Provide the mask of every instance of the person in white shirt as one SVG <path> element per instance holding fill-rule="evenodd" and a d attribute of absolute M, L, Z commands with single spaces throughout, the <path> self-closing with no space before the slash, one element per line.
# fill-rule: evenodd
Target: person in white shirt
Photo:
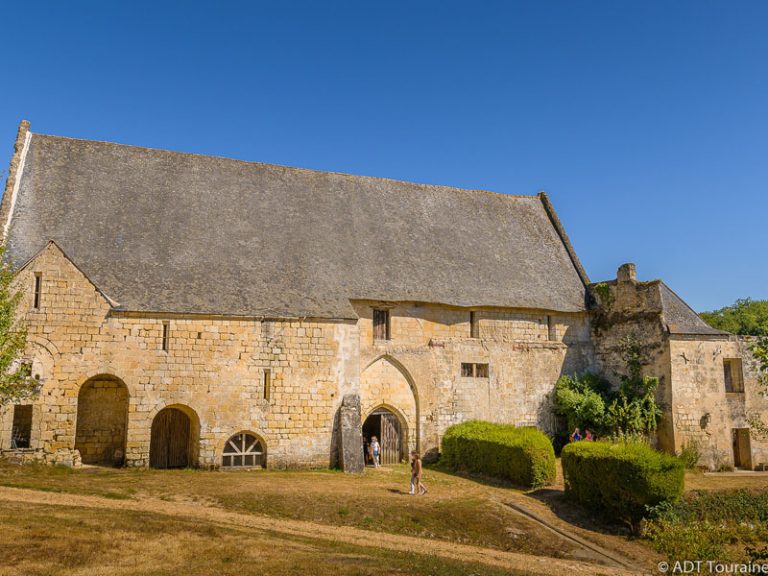
<path fill-rule="evenodd" d="M 381 447 L 377 439 L 374 435 L 371 439 L 370 447 L 370 451 L 372 456 L 374 467 L 378 468 L 380 465 L 380 455 Z"/>

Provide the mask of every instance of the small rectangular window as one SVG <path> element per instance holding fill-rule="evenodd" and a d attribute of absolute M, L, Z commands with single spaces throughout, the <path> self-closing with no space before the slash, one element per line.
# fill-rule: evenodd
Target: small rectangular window
<path fill-rule="evenodd" d="M 162 325 L 162 350 L 167 352 L 169 349 L 169 337 L 170 325 L 168 321 L 164 321 Z"/>
<path fill-rule="evenodd" d="M 725 391 L 731 393 L 744 393 L 744 388 L 742 366 L 742 360 L 737 358 L 735 359 L 724 359 L 724 371 Z"/>
<path fill-rule="evenodd" d="M 479 321 L 478 314 L 474 311 L 470 311 L 470 338 L 479 338 L 480 336 L 479 325 Z"/>
<path fill-rule="evenodd" d="M 384 340 L 390 340 L 390 315 L 389 310 L 377 309 L 373 309 L 373 337 L 375 341 Z"/>
<path fill-rule="evenodd" d="M 485 363 L 461 363 L 461 373 L 462 377 L 481 378 L 489 378 L 489 364 Z"/>
<path fill-rule="evenodd" d="M 41 303 L 42 281 L 42 273 L 35 273 L 34 278 L 34 288 L 33 309 L 40 309 Z"/>
<path fill-rule="evenodd" d="M 263 372 L 263 398 L 268 401 L 270 400 L 271 384 L 271 369 L 266 368 Z"/>
<path fill-rule="evenodd" d="M 15 405 L 13 413 L 12 433 L 11 438 L 11 448 L 29 448 L 30 444 L 32 423 L 32 405 Z"/>

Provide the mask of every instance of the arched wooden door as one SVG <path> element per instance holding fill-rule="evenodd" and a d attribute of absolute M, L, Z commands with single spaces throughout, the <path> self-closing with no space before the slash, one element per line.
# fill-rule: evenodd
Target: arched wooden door
<path fill-rule="evenodd" d="M 403 458 L 403 438 L 401 423 L 397 416 L 385 408 L 380 408 L 371 413 L 366 420 L 363 426 L 363 434 L 365 443 L 366 457 L 366 461 L 369 461 L 368 446 L 373 436 L 378 438 L 381 448 L 381 452 L 380 457 L 382 465 L 398 464 Z"/>
<path fill-rule="evenodd" d="M 192 427 L 190 417 L 178 408 L 169 407 L 162 410 L 156 415 L 152 423 L 150 449 L 150 467 L 155 468 L 188 468 L 192 462 L 190 457 L 191 451 Z"/>

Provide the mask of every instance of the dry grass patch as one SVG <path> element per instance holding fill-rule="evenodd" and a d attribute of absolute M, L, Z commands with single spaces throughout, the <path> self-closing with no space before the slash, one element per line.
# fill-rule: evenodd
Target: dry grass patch
<path fill-rule="evenodd" d="M 17 503 L 0 502 L 0 576 L 24 574 L 29 576 L 132 575 L 170 575 L 206 576 L 213 574 L 225 576 L 274 575 L 325 576 L 405 574 L 458 576 L 470 574 L 496 576 L 509 573 L 481 566 L 448 561 L 412 553 L 402 553 L 272 534 L 233 527 L 224 527 L 148 513 L 88 509 L 76 507 L 52 507 Z"/>
<path fill-rule="evenodd" d="M 498 502 L 510 494 L 510 489 L 484 485 L 435 470 L 427 470 L 426 479 L 431 492 L 425 497 L 408 496 L 409 470 L 406 466 L 397 466 L 376 471 L 368 470 L 361 478 L 334 471 L 275 471 L 229 472 L 130 470 L 91 468 L 76 470 L 38 466 L 0 466 L 0 485 L 50 491 L 103 496 L 117 499 L 150 497 L 182 502 L 199 502 L 229 510 L 400 534 L 485 546 L 503 550 L 559 557 L 566 556 L 574 549 L 550 533 L 543 530 Z"/>

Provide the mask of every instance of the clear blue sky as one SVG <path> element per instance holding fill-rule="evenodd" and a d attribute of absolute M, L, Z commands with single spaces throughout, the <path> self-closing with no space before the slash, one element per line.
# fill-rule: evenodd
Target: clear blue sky
<path fill-rule="evenodd" d="M 521 194 L 548 191 L 592 280 L 613 278 L 619 263 L 635 261 L 641 279 L 663 278 L 697 310 L 721 307 L 740 297 L 768 298 L 767 232 L 768 194 L 768 1 L 648 0 L 486 2 L 332 2 L 122 2 L 6 2 L 0 10 L 4 67 L 0 93 L 0 155 L 6 168 L 19 119 L 30 119 L 33 131 L 320 169 Z"/>

